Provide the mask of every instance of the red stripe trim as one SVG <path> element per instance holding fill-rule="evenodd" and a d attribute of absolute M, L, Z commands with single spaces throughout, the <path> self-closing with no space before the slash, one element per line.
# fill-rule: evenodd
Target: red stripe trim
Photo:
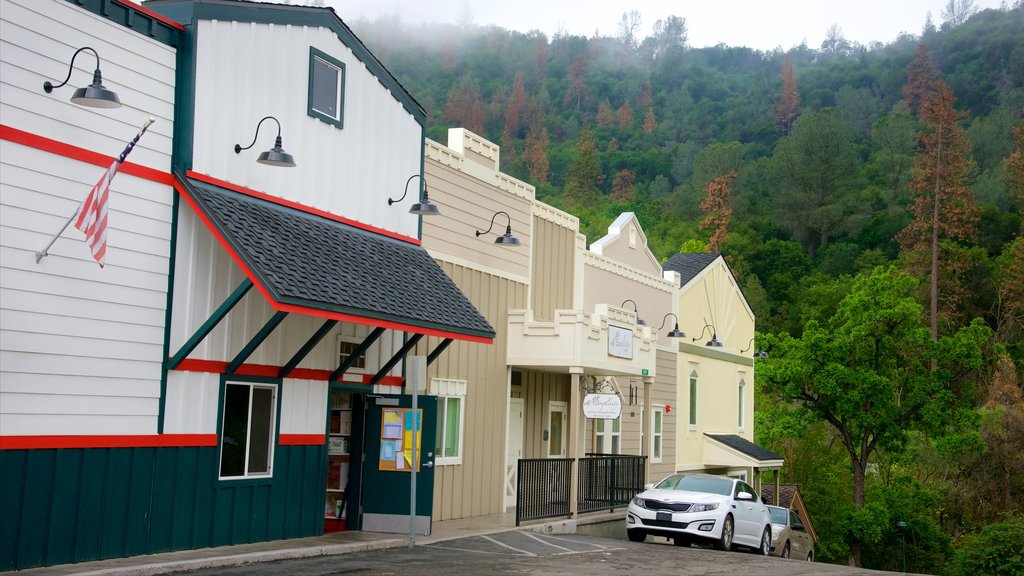
<path fill-rule="evenodd" d="M 164 23 L 179 30 L 184 31 L 184 27 L 182 24 L 170 19 L 143 6 L 135 3 L 129 0 L 114 0 L 115 2 L 129 7 L 147 15 Z"/>
<path fill-rule="evenodd" d="M 164 434 L 162 435 L 100 435 L 87 436 L 65 435 L 43 436 L 0 436 L 0 450 L 31 449 L 83 448 L 122 448 L 145 447 L 206 447 L 217 446 L 218 442 L 216 434 Z"/>
<path fill-rule="evenodd" d="M 0 139 L 5 140 L 90 164 L 107 168 L 116 160 L 117 156 L 109 156 L 27 132 L 5 125 L 0 125 Z M 125 161 L 120 167 L 119 172 L 124 173 L 163 184 L 172 185 L 175 179 L 169 172 L 165 172 L 145 166 Z"/>
<path fill-rule="evenodd" d="M 325 218 L 377 234 L 420 246 L 421 240 L 377 227 L 292 201 L 260 192 L 207 175 L 189 170 L 187 176 L 195 179 L 256 198 Z"/>
<path fill-rule="evenodd" d="M 221 361 L 198 359 L 184 359 L 175 370 L 197 372 L 223 374 L 229 363 L 225 361 Z M 271 378 L 277 378 L 280 370 L 278 366 L 255 364 L 242 364 L 233 374 L 244 376 L 253 376 Z M 287 378 L 326 381 L 334 371 L 329 370 L 307 369 L 297 368 Z M 360 381 L 343 380 L 344 383 L 369 385 L 373 374 L 347 373 L 348 378 L 360 377 Z M 385 376 L 378 384 L 388 386 L 401 386 L 403 381 L 401 376 Z"/>
<path fill-rule="evenodd" d="M 326 441 L 324 434 L 280 434 L 279 437 L 278 443 L 283 446 L 310 445 L 324 445 Z"/>
<path fill-rule="evenodd" d="M 469 335 L 436 329 L 427 328 L 410 324 L 355 315 L 278 302 L 226 239 L 221 234 L 205 212 L 188 192 L 184 184 L 175 180 L 174 187 L 191 207 L 193 211 L 259 291 L 274 310 L 279 311 L 326 319 L 331 319 L 363 325 L 378 327 L 464 341 L 488 344 L 493 343 L 493 338 Z M 211 181 L 210 183 L 246 194 L 252 192 L 226 182 L 220 183 Z M 198 174 L 190 171 L 189 176 L 204 181 Z M 258 199 L 261 195 L 253 193 Z"/>

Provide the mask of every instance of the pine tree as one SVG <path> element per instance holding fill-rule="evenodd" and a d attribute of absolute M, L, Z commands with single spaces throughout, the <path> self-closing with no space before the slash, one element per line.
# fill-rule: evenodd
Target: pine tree
<path fill-rule="evenodd" d="M 627 169 L 621 169 L 613 179 L 611 196 L 612 200 L 620 202 L 631 202 L 635 200 L 635 189 L 636 177 L 634 173 Z"/>
<path fill-rule="evenodd" d="M 628 130 L 632 129 L 634 120 L 632 110 L 628 102 L 626 102 L 618 109 L 618 126 L 620 130 Z"/>
<path fill-rule="evenodd" d="M 783 91 L 777 104 L 775 122 L 780 131 L 785 135 L 789 135 L 792 125 L 799 116 L 800 112 L 800 100 L 796 85 L 792 64 L 788 59 L 784 62 L 782 70 Z"/>
<path fill-rule="evenodd" d="M 903 95 L 912 114 L 917 115 L 922 104 L 934 90 L 936 83 L 939 79 L 938 73 L 933 65 L 930 53 L 925 43 L 921 40 L 918 44 L 913 57 L 908 67 L 908 74 L 907 83 L 903 89 Z"/>
<path fill-rule="evenodd" d="M 570 166 L 564 192 L 567 201 L 577 204 L 583 204 L 595 199 L 599 192 L 598 187 L 603 177 L 593 134 L 589 127 L 585 127 L 580 130 L 576 143 L 576 158 Z"/>
<path fill-rule="evenodd" d="M 549 143 L 547 129 L 543 128 L 538 132 L 533 132 L 527 139 L 524 156 L 529 176 L 531 180 L 540 184 L 545 184 L 548 182 L 549 170 L 549 161 L 547 155 L 547 151 Z"/>
<path fill-rule="evenodd" d="M 527 104 L 527 100 L 522 71 L 517 71 L 515 75 L 512 89 L 512 93 L 507 106 L 505 116 L 505 131 L 510 137 L 515 138 L 519 136 L 520 124 Z"/>
<path fill-rule="evenodd" d="M 653 111 L 653 107 L 648 107 L 643 124 L 643 128 L 645 132 L 649 134 L 654 132 L 657 127 L 656 119 Z"/>
<path fill-rule="evenodd" d="M 596 118 L 597 126 L 602 127 L 612 126 L 614 122 L 614 117 L 611 108 L 610 103 L 608 99 L 605 99 L 600 102 Z"/>
<path fill-rule="evenodd" d="M 940 254 L 940 241 L 944 239 L 971 239 L 974 235 L 979 212 L 972 191 L 964 184 L 971 170 L 970 143 L 960 125 L 962 114 L 954 110 L 954 97 L 943 81 L 939 80 L 934 86 L 934 90 L 923 102 L 919 110 L 919 118 L 923 127 L 918 137 L 919 145 L 915 158 L 914 176 L 909 186 L 914 196 L 912 211 L 913 221 L 897 235 L 910 271 L 919 277 L 930 275 L 930 318 L 933 340 L 938 338 Z M 950 305 L 956 305 L 952 297 L 957 291 L 955 285 L 958 279 L 954 277 L 944 277 L 944 291 L 950 293 Z"/>
<path fill-rule="evenodd" d="M 712 232 L 708 242 L 708 251 L 718 252 L 727 234 L 730 221 L 733 213 L 731 201 L 731 183 L 737 176 L 737 172 L 730 172 L 713 179 L 705 188 L 706 196 L 700 207 L 705 214 L 700 225 L 702 229 L 712 228 Z"/>

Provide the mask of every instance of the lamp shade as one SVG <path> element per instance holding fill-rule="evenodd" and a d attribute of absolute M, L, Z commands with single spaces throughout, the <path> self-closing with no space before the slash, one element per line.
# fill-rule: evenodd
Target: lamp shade
<path fill-rule="evenodd" d="M 69 100 L 75 104 L 92 107 L 109 109 L 117 108 L 122 105 L 116 93 L 105 88 L 101 83 L 95 81 L 91 85 L 77 89 Z M 95 74 L 98 80 L 99 74 L 98 69 Z"/>

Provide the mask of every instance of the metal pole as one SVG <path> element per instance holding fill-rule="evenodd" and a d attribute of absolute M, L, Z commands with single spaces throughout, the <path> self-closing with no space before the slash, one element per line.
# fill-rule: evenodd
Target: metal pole
<path fill-rule="evenodd" d="M 419 464 L 419 456 L 417 448 L 418 432 L 422 422 L 418 412 L 418 390 L 421 382 L 425 382 L 426 356 L 408 356 L 407 361 L 407 384 L 411 386 L 412 403 L 411 456 L 409 545 L 411 549 L 415 544 L 416 523 L 417 515 L 416 505 L 417 499 L 417 471 Z"/>

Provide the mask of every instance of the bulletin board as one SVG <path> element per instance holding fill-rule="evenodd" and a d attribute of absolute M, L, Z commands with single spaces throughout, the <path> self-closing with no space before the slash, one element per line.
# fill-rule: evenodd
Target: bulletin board
<path fill-rule="evenodd" d="M 381 423 L 381 444 L 379 464 L 379 471 L 392 471 L 409 472 L 413 471 L 412 438 L 414 427 L 416 432 L 416 451 L 419 456 L 421 452 L 422 440 L 422 409 L 413 410 L 405 408 L 383 408 Z M 419 457 L 415 463 L 416 471 L 419 471 Z"/>

